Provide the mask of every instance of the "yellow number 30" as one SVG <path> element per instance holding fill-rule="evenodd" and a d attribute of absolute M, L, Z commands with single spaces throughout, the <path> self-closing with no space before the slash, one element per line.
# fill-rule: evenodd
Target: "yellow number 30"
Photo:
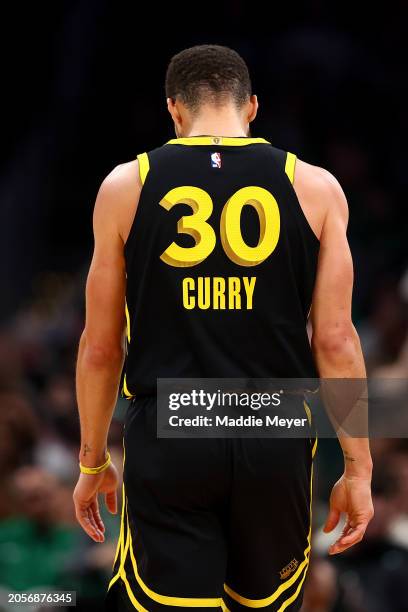
<path fill-rule="evenodd" d="M 221 217 L 220 230 L 221 240 L 225 253 L 233 262 L 242 266 L 254 266 L 263 262 L 275 249 L 279 239 L 280 231 L 280 217 L 279 208 L 276 200 L 270 192 L 263 188 L 254 186 L 241 188 L 234 193 L 224 206 Z M 185 267 L 197 265 L 209 256 L 215 247 L 216 243 L 216 236 L 213 228 L 207 221 L 213 212 L 213 202 L 208 193 L 202 189 L 190 186 L 176 187 L 168 192 L 159 204 L 169 211 L 174 205 L 182 203 L 187 204 L 192 208 L 193 214 L 182 217 L 178 222 L 177 228 L 179 233 L 188 234 L 194 238 L 196 244 L 191 247 L 182 247 L 174 242 L 163 252 L 160 258 L 167 264 L 177 267 Z M 241 226 L 241 215 L 244 205 L 251 205 L 258 213 L 260 228 L 260 234 L 258 244 L 253 247 L 247 245 L 242 237 Z"/>

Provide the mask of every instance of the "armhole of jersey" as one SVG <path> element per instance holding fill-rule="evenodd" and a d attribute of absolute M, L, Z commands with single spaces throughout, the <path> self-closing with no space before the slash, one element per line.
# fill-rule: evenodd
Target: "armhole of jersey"
<path fill-rule="evenodd" d="M 133 220 L 130 227 L 129 233 L 125 242 L 124 246 L 125 252 L 125 257 L 126 254 L 135 223 L 138 216 L 139 211 L 140 207 L 141 193 L 143 189 L 146 179 L 150 169 L 149 157 L 147 152 L 137 155 L 138 168 L 139 174 L 139 179 L 141 184 L 141 188 L 139 198 Z"/>
<path fill-rule="evenodd" d="M 142 187 L 143 188 L 150 169 L 149 158 L 147 153 L 144 153 L 137 155 L 137 159 L 139 168 L 139 175 Z M 131 400 L 134 396 L 129 389 L 127 384 L 126 371 L 124 371 L 122 386 L 122 395 L 127 399 Z M 127 345 L 129 345 L 131 340 L 130 331 L 130 316 L 126 300 L 125 303 L 126 329 L 126 335 Z M 125 258 L 128 244 L 129 244 L 129 240 L 132 234 L 139 207 L 139 205 L 138 206 L 124 246 L 125 252 Z M 139 203 L 140 205 L 140 197 L 139 199 Z"/>
<path fill-rule="evenodd" d="M 308 233 L 315 244 L 320 245 L 320 241 L 314 232 L 307 218 L 294 188 L 294 184 L 295 172 L 297 157 L 295 154 L 288 152 L 286 155 L 285 172 L 292 186 L 292 189 L 296 199 L 298 212 L 299 212 L 307 228 Z"/>
<path fill-rule="evenodd" d="M 142 153 L 137 156 L 137 158 L 139 165 L 139 174 L 142 186 L 144 185 L 146 178 L 150 168 L 149 160 L 148 155 L 147 153 Z"/>
<path fill-rule="evenodd" d="M 295 154 L 287 152 L 285 167 L 285 172 L 287 175 L 292 185 L 294 184 L 294 176 L 295 172 L 296 160 L 297 158 Z"/>

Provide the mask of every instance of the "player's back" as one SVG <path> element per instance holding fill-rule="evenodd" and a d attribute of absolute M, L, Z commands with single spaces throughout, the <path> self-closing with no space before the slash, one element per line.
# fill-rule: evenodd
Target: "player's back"
<path fill-rule="evenodd" d="M 292 185 L 296 157 L 273 147 L 263 139 L 211 137 L 192 137 L 173 140 L 162 147 L 139 157 L 140 178 L 143 184 L 137 211 L 125 248 L 127 283 L 128 354 L 126 362 L 125 395 L 155 395 L 157 377 L 312 377 L 316 374 L 306 328 L 316 272 L 319 242 L 307 222 Z"/>

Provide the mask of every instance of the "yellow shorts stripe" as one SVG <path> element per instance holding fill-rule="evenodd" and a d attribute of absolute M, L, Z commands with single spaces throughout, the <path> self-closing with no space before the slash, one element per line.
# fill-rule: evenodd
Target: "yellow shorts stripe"
<path fill-rule="evenodd" d="M 127 593 L 129 598 L 136 610 L 140 612 L 148 612 L 148 610 L 141 605 L 137 600 L 134 595 L 129 583 L 127 579 L 126 573 L 124 569 L 122 569 L 120 577 L 124 583 L 126 588 Z"/>
<path fill-rule="evenodd" d="M 164 605 L 184 607 L 213 607 L 218 608 L 222 606 L 222 598 L 200 598 L 178 597 L 163 595 L 157 593 L 150 589 L 143 581 L 140 576 L 138 569 L 137 564 L 133 550 L 132 537 L 130 532 L 129 523 L 128 525 L 128 534 L 130 542 L 130 556 L 135 577 L 140 587 L 149 598 L 156 602 Z"/>
<path fill-rule="evenodd" d="M 278 612 L 283 612 L 289 605 L 295 601 L 299 594 L 307 574 L 307 570 L 308 568 L 306 567 L 302 578 L 299 583 L 296 590 L 288 599 L 284 601 L 280 608 L 279 607 Z"/>
<path fill-rule="evenodd" d="M 295 169 L 296 161 L 296 157 L 297 156 L 292 153 L 287 153 L 285 168 L 285 172 L 287 175 L 289 179 L 293 186 L 294 180 Z"/>
<path fill-rule="evenodd" d="M 118 571 L 118 573 L 113 577 L 109 583 L 108 587 L 108 591 L 115 583 L 120 577 L 120 571 Z"/>
<path fill-rule="evenodd" d="M 117 573 L 111 580 L 108 587 L 108 591 L 120 578 L 124 584 L 129 598 L 136 610 L 140 612 L 148 612 L 148 610 L 139 603 L 134 595 L 127 578 L 124 566 L 129 548 L 129 530 L 127 533 L 126 544 L 123 549 L 123 534 L 124 516 L 127 512 L 126 505 L 125 490 L 123 484 L 122 516 L 121 525 L 121 534 L 118 545 L 118 551 L 120 548 L 121 558 L 119 568 Z"/>
<path fill-rule="evenodd" d="M 298 567 L 296 572 L 286 581 L 279 586 L 274 593 L 268 597 L 255 600 L 244 597 L 238 594 L 225 584 L 224 589 L 229 596 L 240 604 L 250 608 L 260 608 L 268 606 L 275 602 L 280 596 L 283 593 L 294 584 L 299 577 L 303 569 L 307 569 L 309 561 L 309 556 L 311 548 L 310 543 L 309 543 L 304 552 L 304 559 Z M 309 534 L 308 540 L 310 537 L 310 532 Z"/>
<path fill-rule="evenodd" d="M 312 416 L 310 408 L 305 400 L 304 402 L 303 400 L 303 406 L 307 416 L 309 425 L 310 427 L 312 423 Z"/>
<path fill-rule="evenodd" d="M 124 541 L 124 526 L 126 507 L 126 497 L 124 484 L 122 484 L 122 498 L 121 519 L 119 537 L 115 557 L 113 564 L 114 567 L 120 552 L 120 559 L 119 568 L 117 573 L 111 580 L 108 587 L 108 590 L 116 581 L 119 578 L 121 570 L 124 565 L 125 561 L 125 557 L 124 553 L 126 549 Z M 125 449 L 123 446 L 123 470 L 124 470 L 126 454 L 125 453 Z"/>
<path fill-rule="evenodd" d="M 123 554 L 124 542 L 123 544 L 124 532 L 124 504 L 125 496 L 124 485 L 122 485 L 122 502 L 121 519 L 119 537 L 115 556 L 114 560 L 113 565 L 114 566 L 118 557 L 119 553 Z"/>
<path fill-rule="evenodd" d="M 312 426 L 312 414 L 309 406 L 305 400 L 303 403 L 304 409 L 308 418 L 309 426 Z M 317 435 L 313 442 L 312 451 L 312 459 L 313 459 L 315 455 L 317 450 L 318 440 Z"/>

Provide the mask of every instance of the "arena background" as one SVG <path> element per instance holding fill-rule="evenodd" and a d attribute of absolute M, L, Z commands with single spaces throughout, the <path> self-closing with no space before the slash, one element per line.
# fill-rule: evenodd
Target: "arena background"
<path fill-rule="evenodd" d="M 153 7 L 149 15 L 138 2 L 126 4 L 97 0 L 48 3 L 15 3 L 2 11 L 1 35 L 2 131 L 0 194 L 0 262 L 2 285 L 0 308 L 0 591 L 52 588 L 78 590 L 78 610 L 100 610 L 119 522 L 106 515 L 108 538 L 104 545 L 93 544 L 75 525 L 71 495 L 77 472 L 78 426 L 74 390 L 74 369 L 77 345 L 84 321 L 83 289 L 92 249 L 91 214 L 101 179 L 116 165 L 164 142 L 174 135 L 165 106 L 163 78 L 170 55 L 192 44 L 211 42 L 232 46 L 247 59 L 261 106 L 253 132 L 308 161 L 326 167 L 340 180 L 350 203 L 350 239 L 355 265 L 354 318 L 361 336 L 370 375 L 408 377 L 407 304 L 408 297 L 406 199 L 408 184 L 406 144 L 407 129 L 406 30 L 408 3 L 404 1 L 372 4 L 316 1 L 264 7 L 239 0 Z M 407 440 L 377 440 L 372 443 L 375 462 L 374 495 L 376 514 L 363 543 L 338 558 L 325 557 L 331 537 L 320 534 L 331 486 L 342 471 L 341 456 L 334 441 L 321 441 L 315 491 L 315 546 L 303 611 L 312 612 L 402 612 L 408 609 L 408 451 Z M 109 441 L 116 460 L 121 461 L 121 416 L 127 404 L 121 398 Z"/>

